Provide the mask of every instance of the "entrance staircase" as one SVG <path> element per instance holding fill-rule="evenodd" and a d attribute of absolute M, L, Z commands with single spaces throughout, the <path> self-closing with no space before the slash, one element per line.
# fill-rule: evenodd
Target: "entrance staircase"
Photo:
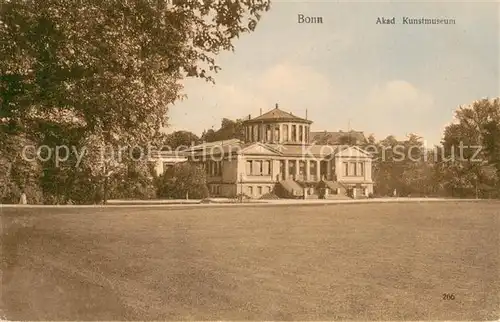
<path fill-rule="evenodd" d="M 303 197 L 304 194 L 302 186 L 295 181 L 291 179 L 286 179 L 288 180 L 281 180 L 279 183 L 277 191 L 279 196 L 285 198 L 299 198 Z"/>
<path fill-rule="evenodd" d="M 280 198 L 292 198 L 296 199 L 304 197 L 304 187 L 306 186 L 304 182 L 300 182 L 290 179 L 285 180 L 281 180 L 277 186 L 276 193 Z M 341 184 L 337 182 L 331 181 L 325 181 L 325 183 L 330 192 L 326 198 L 326 199 L 331 200 L 347 200 L 352 198 L 347 195 L 346 188 Z M 318 195 L 316 189 L 314 189 L 315 192 L 306 196 L 306 199 L 318 199 Z"/>

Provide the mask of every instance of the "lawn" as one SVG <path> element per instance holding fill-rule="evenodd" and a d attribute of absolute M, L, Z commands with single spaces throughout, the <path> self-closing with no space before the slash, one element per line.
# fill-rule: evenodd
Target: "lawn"
<path fill-rule="evenodd" d="M 237 207 L 182 209 L 154 208 L 72 208 L 50 209 L 2 208 L 2 294 L 0 309 L 8 320 L 348 320 L 494 320 L 500 317 L 500 202 L 434 202 L 430 203 L 345 204 L 321 206 Z M 453 299 L 443 299 L 443 293 L 453 294 Z"/>

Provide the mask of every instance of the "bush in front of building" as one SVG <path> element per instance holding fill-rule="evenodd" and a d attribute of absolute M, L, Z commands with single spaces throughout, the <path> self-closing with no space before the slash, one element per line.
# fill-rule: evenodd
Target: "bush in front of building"
<path fill-rule="evenodd" d="M 159 198 L 174 199 L 202 199 L 208 197 L 209 193 L 207 185 L 206 173 L 201 166 L 188 163 L 181 163 L 183 164 L 178 164 L 168 169 L 156 179 L 157 195 Z"/>

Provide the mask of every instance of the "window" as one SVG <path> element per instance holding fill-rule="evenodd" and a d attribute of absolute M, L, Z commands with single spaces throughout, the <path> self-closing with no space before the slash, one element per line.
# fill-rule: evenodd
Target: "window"
<path fill-rule="evenodd" d="M 349 176 L 349 167 L 347 162 L 344 162 L 343 164 L 344 172 L 344 176 Z"/>
<path fill-rule="evenodd" d="M 359 162 L 358 164 L 358 168 L 357 175 L 360 176 L 364 176 L 364 164 L 363 162 Z"/>
<path fill-rule="evenodd" d="M 273 141 L 275 142 L 279 142 L 280 140 L 280 127 L 279 125 L 275 127 L 275 129 Z"/>
<path fill-rule="evenodd" d="M 265 193 L 266 191 L 266 193 L 270 193 L 271 191 L 271 187 L 267 186 L 266 187 Z"/>
<path fill-rule="evenodd" d="M 285 141 L 285 142 L 289 140 L 288 131 L 288 125 L 286 124 L 284 125 L 283 126 L 283 141 Z"/>
<path fill-rule="evenodd" d="M 220 176 L 222 173 L 222 162 L 220 161 L 209 161 L 208 164 L 209 171 L 208 173 L 212 176 Z"/>
<path fill-rule="evenodd" d="M 310 174 L 315 176 L 317 173 L 317 161 L 310 161 Z"/>
<path fill-rule="evenodd" d="M 305 126 L 305 142 L 309 142 L 309 127 L 307 126 Z"/>
<path fill-rule="evenodd" d="M 271 161 L 269 160 L 264 161 L 262 160 L 247 160 L 246 163 L 246 174 L 254 176 L 269 175 L 271 174 Z"/>
<path fill-rule="evenodd" d="M 258 141 L 259 137 L 258 139 L 258 125 L 254 125 L 253 128 L 253 141 Z"/>
<path fill-rule="evenodd" d="M 271 125 L 266 125 L 266 142 L 270 142 L 271 140 L 272 131 L 271 129 Z"/>
<path fill-rule="evenodd" d="M 249 196 L 253 196 L 253 187 L 252 186 L 248 186 L 248 190 L 247 188 L 248 194 Z"/>
<path fill-rule="evenodd" d="M 253 160 L 252 163 L 252 175 L 260 175 L 262 171 L 262 162 L 260 161 Z"/>
<path fill-rule="evenodd" d="M 252 175 L 252 162 L 251 160 L 247 160 L 246 163 L 246 174 L 248 175 Z"/>
<path fill-rule="evenodd" d="M 257 187 L 258 191 L 258 195 L 262 195 L 262 186 L 259 186 Z"/>
<path fill-rule="evenodd" d="M 304 175 L 305 173 L 305 168 L 306 162 L 304 161 L 299 161 L 299 175 Z"/>
<path fill-rule="evenodd" d="M 299 142 L 302 142 L 303 140 L 303 127 L 301 124 L 299 127 L 299 134 L 298 132 L 299 136 Z"/>
<path fill-rule="evenodd" d="M 289 168 L 288 171 L 289 169 L 289 175 L 295 175 L 296 171 L 295 173 L 296 165 L 296 160 L 289 160 L 288 164 Z"/>
<path fill-rule="evenodd" d="M 297 138 L 296 133 L 297 135 L 296 129 L 296 125 L 292 125 L 291 132 L 291 141 L 296 141 L 296 136 Z"/>
<path fill-rule="evenodd" d="M 261 139 L 261 134 L 262 130 L 260 125 L 257 125 L 257 141 L 261 141 L 262 137 Z"/>
<path fill-rule="evenodd" d="M 262 175 L 270 175 L 271 173 L 270 169 L 271 171 L 270 161 L 264 161 L 263 164 Z"/>
<path fill-rule="evenodd" d="M 349 162 L 349 176 L 356 176 L 356 163 L 354 162 Z"/>

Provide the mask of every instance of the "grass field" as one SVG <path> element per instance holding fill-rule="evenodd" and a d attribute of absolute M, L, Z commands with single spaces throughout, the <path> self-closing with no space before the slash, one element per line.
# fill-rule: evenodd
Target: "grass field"
<path fill-rule="evenodd" d="M 0 309 L 8 320 L 368 320 L 496 320 L 500 315 L 500 202 L 441 202 L 433 203 L 329 205 L 325 206 L 235 207 L 184 209 L 148 208 L 2 209 L 2 295 Z M 444 293 L 453 293 L 454 300 L 442 298 Z"/>

